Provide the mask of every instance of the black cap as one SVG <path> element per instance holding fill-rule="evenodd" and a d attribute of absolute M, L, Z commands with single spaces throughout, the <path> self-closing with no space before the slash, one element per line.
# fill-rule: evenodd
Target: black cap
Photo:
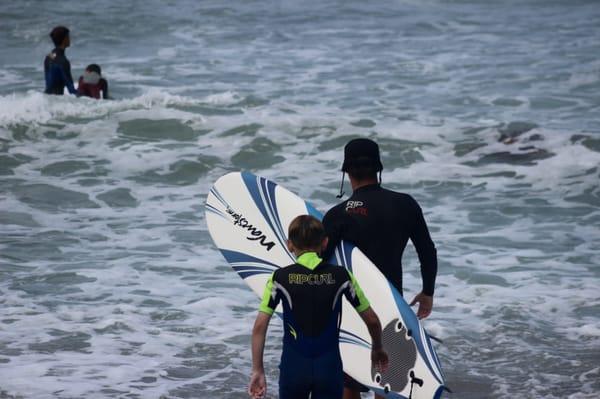
<path fill-rule="evenodd" d="M 364 167 L 362 166 L 373 167 L 377 173 L 382 170 L 383 166 L 380 159 L 379 146 L 372 140 L 365 138 L 352 139 L 347 143 L 344 149 L 344 161 L 342 167 L 342 171 L 347 172 L 352 167 Z"/>

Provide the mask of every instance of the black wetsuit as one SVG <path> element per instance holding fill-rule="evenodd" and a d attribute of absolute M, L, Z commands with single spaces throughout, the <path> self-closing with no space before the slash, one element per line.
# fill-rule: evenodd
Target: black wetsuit
<path fill-rule="evenodd" d="M 329 238 L 329 244 L 323 259 L 329 259 L 339 241 L 346 240 L 357 246 L 382 272 L 402 294 L 402 255 L 409 239 L 413 242 L 420 260 L 423 285 L 423 292 L 427 295 L 433 295 L 437 269 L 437 260 L 436 249 L 430 235 L 420 207 L 412 197 L 406 194 L 395 192 L 382 188 L 378 183 L 356 189 L 350 198 L 329 210 L 322 221 Z"/>
<path fill-rule="evenodd" d="M 65 86 L 71 94 L 76 94 L 77 92 L 74 87 L 70 63 L 66 57 L 64 49 L 60 48 L 54 48 L 46 57 L 44 61 L 44 69 L 46 86 L 45 90 L 45 94 L 63 95 Z"/>

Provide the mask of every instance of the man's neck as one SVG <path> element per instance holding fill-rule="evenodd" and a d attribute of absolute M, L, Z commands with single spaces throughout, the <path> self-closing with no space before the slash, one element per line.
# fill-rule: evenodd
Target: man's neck
<path fill-rule="evenodd" d="M 379 183 L 377 179 L 378 178 L 371 178 L 363 179 L 359 180 L 352 177 L 352 176 L 348 176 L 350 177 L 350 181 L 352 188 L 353 192 L 362 187 L 363 187 Z"/>

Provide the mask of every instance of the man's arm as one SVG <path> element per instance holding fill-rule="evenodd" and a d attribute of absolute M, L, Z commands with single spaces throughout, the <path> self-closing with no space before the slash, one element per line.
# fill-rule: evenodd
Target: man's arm
<path fill-rule="evenodd" d="M 331 208 L 325 215 L 322 221 L 326 234 L 328 238 L 328 243 L 326 248 L 320 256 L 327 262 L 331 257 L 334 253 L 336 247 L 341 240 L 341 224 L 339 218 L 336 214 L 337 210 L 335 208 Z"/>
<path fill-rule="evenodd" d="M 380 322 L 378 317 L 371 307 L 368 307 L 367 309 L 359 313 L 360 316 L 367 326 L 372 341 L 371 356 L 371 360 L 374 368 L 381 372 L 385 371 L 388 366 L 388 357 L 386 353 L 383 349 L 381 335 L 382 331 Z"/>
<path fill-rule="evenodd" d="M 67 88 L 70 94 L 77 94 L 77 90 L 75 89 L 71 72 L 71 68 L 69 60 L 65 60 L 65 62 L 63 66 L 62 65 L 63 77 L 64 81 Z"/>
<path fill-rule="evenodd" d="M 427 317 L 431 314 L 433 303 L 433 299 L 437 269 L 437 251 L 435 245 L 432 240 L 425 220 L 421 209 L 417 202 L 411 198 L 413 202 L 415 215 L 415 220 L 414 225 L 410 233 L 410 238 L 414 245 L 417 252 L 420 263 L 423 286 L 423 290 L 411 301 L 410 306 L 419 303 L 419 308 L 417 312 L 418 318 L 422 319 Z"/>
<path fill-rule="evenodd" d="M 253 398 L 261 398 L 266 396 L 267 387 L 264 373 L 263 358 L 264 349 L 266 334 L 271 315 L 263 312 L 259 311 L 254 324 L 252 335 L 252 371 L 250 383 L 248 389 L 249 395 Z"/>
<path fill-rule="evenodd" d="M 49 71 L 49 56 L 46 56 L 44 60 L 44 72 L 45 84 L 45 88 L 44 92 L 48 94 L 50 86 L 51 83 L 51 79 Z"/>

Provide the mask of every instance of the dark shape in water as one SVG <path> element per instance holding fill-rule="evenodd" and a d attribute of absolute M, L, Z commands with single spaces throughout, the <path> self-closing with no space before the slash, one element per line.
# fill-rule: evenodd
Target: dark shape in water
<path fill-rule="evenodd" d="M 515 122 L 511 122 L 507 125 L 499 128 L 500 136 L 498 141 L 507 144 L 511 144 L 517 141 L 518 137 L 540 126 L 536 124 L 530 122 L 516 121 Z"/>
<path fill-rule="evenodd" d="M 535 165 L 537 161 L 549 158 L 556 155 L 543 149 L 536 149 L 533 147 L 525 147 L 520 150 L 525 150 L 530 152 L 523 153 L 499 152 L 484 155 L 477 161 L 468 164 L 475 166 L 497 163 L 504 163 L 518 165 Z"/>

